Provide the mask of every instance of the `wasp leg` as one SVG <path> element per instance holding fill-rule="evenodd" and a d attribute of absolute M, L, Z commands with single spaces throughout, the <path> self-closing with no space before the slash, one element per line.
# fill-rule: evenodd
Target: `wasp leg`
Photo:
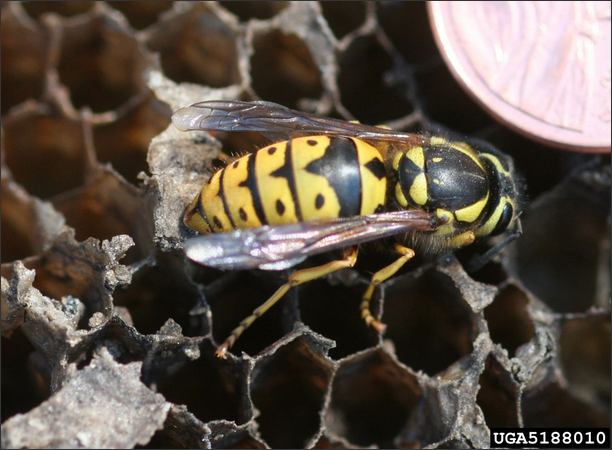
<path fill-rule="evenodd" d="M 378 332 L 384 332 L 386 325 L 373 317 L 370 310 L 370 303 L 375 289 L 378 285 L 392 276 L 405 264 L 414 256 L 415 252 L 411 249 L 398 244 L 395 244 L 394 250 L 401 255 L 397 260 L 373 274 L 370 284 L 363 296 L 362 301 L 360 306 L 362 319 L 363 318 L 367 325 L 372 327 Z"/>
<path fill-rule="evenodd" d="M 465 232 L 453 237 L 451 240 L 451 248 L 460 248 L 469 245 L 473 243 L 475 239 L 475 235 L 473 231 L 467 231 Z"/>
<path fill-rule="evenodd" d="M 216 350 L 216 356 L 220 358 L 225 358 L 227 350 L 231 347 L 245 330 L 258 318 L 271 308 L 275 304 L 293 287 L 325 276 L 335 271 L 354 266 L 357 258 L 358 251 L 356 247 L 348 250 L 344 254 L 343 259 L 334 261 L 318 266 L 296 271 L 289 276 L 288 281 L 284 284 L 267 300 L 253 311 L 251 315 L 242 320 L 238 327 L 235 328 L 230 335 Z"/>

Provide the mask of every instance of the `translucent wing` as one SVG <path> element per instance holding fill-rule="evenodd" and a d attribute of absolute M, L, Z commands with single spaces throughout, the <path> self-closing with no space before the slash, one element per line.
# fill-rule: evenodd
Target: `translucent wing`
<path fill-rule="evenodd" d="M 276 133 L 291 137 L 298 135 L 319 134 L 347 136 L 380 141 L 400 141 L 404 143 L 418 139 L 418 135 L 402 132 L 330 118 L 323 117 L 291 109 L 271 102 L 259 101 L 250 102 L 236 101 L 205 101 L 177 110 L 172 117 L 173 125 L 182 130 L 215 130 L 232 132 L 247 131 L 266 133 Z"/>
<path fill-rule="evenodd" d="M 194 261 L 207 266 L 223 269 L 246 269 L 281 270 L 295 265 L 304 260 L 307 256 L 403 233 L 434 230 L 441 223 L 433 215 L 422 210 L 404 210 L 365 216 L 357 216 L 322 222 L 308 222 L 274 227 L 268 226 L 251 229 L 238 230 L 226 233 L 204 235 L 189 239 L 185 242 L 185 250 L 188 257 Z"/>

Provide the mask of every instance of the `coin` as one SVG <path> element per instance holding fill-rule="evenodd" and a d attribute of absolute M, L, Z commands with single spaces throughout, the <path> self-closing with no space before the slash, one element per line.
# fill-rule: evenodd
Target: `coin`
<path fill-rule="evenodd" d="M 553 1 L 547 2 L 525 1 L 508 1 L 504 2 L 428 2 L 428 9 L 430 20 L 438 46 L 450 70 L 464 88 L 493 116 L 522 133 L 553 146 L 577 151 L 605 153 L 610 151 L 611 135 L 611 26 L 610 2 L 582 1 Z"/>

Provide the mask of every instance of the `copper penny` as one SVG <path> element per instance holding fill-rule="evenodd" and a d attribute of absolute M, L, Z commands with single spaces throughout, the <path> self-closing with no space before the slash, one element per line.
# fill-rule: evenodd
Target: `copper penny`
<path fill-rule="evenodd" d="M 507 1 L 501 2 L 430 2 L 427 7 L 438 46 L 450 70 L 464 88 L 495 117 L 526 135 L 554 146 L 584 152 L 609 152 L 611 140 L 611 12 L 610 2 L 583 1 Z"/>

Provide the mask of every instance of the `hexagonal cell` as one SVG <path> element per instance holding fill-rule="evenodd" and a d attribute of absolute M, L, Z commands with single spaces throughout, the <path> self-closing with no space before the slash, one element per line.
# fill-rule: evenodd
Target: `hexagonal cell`
<path fill-rule="evenodd" d="M 600 191 L 576 179 L 570 179 L 549 193 L 542 196 L 531 204 L 529 212 L 523 221 L 523 236 L 515 242 L 512 248 L 516 252 L 512 261 L 512 271 L 516 273 L 526 287 L 553 310 L 559 312 L 579 312 L 587 310 L 592 306 L 604 306 L 608 304 L 610 292 L 609 277 L 610 269 L 609 230 L 608 217 L 610 208 L 609 199 L 609 187 Z"/>
<path fill-rule="evenodd" d="M 216 343 L 220 344 L 229 336 L 233 329 L 257 307 L 267 300 L 284 281 L 283 273 L 271 273 L 242 272 L 235 274 L 231 274 L 231 283 L 215 283 L 205 287 L 206 299 L 212 310 L 213 326 L 213 333 Z M 243 351 L 251 355 L 255 355 L 284 335 L 293 325 L 293 321 L 288 319 L 287 310 L 290 306 L 290 300 L 295 293 L 290 290 L 288 294 L 248 328 L 229 351 L 238 356 Z"/>
<path fill-rule="evenodd" d="M 524 423 L 525 428 L 538 427 L 608 427 L 610 422 L 610 409 L 598 409 L 575 397 L 555 380 L 544 385 L 540 385 L 524 393 L 521 400 L 521 406 Z"/>
<path fill-rule="evenodd" d="M 185 336 L 202 336 L 208 334 L 210 329 L 205 312 L 195 315 L 190 315 L 191 311 L 203 303 L 203 298 L 197 289 L 189 280 L 183 271 L 183 259 L 177 255 L 167 254 L 158 254 L 154 265 L 142 267 L 134 274 L 130 285 L 122 289 L 118 289 L 114 294 L 114 306 L 123 306 L 127 308 L 137 330 L 143 334 L 155 334 L 170 317 L 181 326 Z"/>
<path fill-rule="evenodd" d="M 418 277 L 409 274 L 391 280 L 389 288 L 385 286 L 383 322 L 387 324 L 387 331 L 385 337 L 393 342 L 399 360 L 416 370 L 422 370 L 432 375 L 444 369 L 460 358 L 472 352 L 472 341 L 476 333 L 475 316 L 462 298 L 460 293 L 447 276 L 434 271 L 429 271 Z"/>
<path fill-rule="evenodd" d="M 224 360 L 215 357 L 211 343 L 205 340 L 200 347 L 201 354 L 197 360 L 185 363 L 175 368 L 165 377 L 154 381 L 158 390 L 167 400 L 176 404 L 184 404 L 190 412 L 203 422 L 223 419 L 239 423 L 244 423 L 249 420 L 251 413 L 246 397 L 246 368 L 241 364 L 230 359 Z"/>
<path fill-rule="evenodd" d="M 356 118 L 365 123 L 372 124 L 380 124 L 392 119 L 396 119 L 413 112 L 413 107 L 407 99 L 408 91 L 398 86 L 393 86 L 386 75 L 392 70 L 393 64 L 392 59 L 374 36 L 366 36 L 355 39 L 339 58 L 340 71 L 338 77 L 338 82 L 342 103 Z"/>
<path fill-rule="evenodd" d="M 43 92 L 47 45 L 47 39 L 43 31 L 23 14 L 20 8 L 21 4 L 6 4 L 2 11 L 0 38 L 2 55 L 1 64 L 1 86 L 2 92 L 1 109 L 3 115 L 12 107 L 30 98 L 39 98 Z"/>
<path fill-rule="evenodd" d="M 134 183 L 138 183 L 137 176 L 139 172 L 147 171 L 146 156 L 151 138 L 157 135 L 169 125 L 172 112 L 167 105 L 158 101 L 151 95 L 126 112 L 115 120 L 111 122 L 94 125 L 93 130 L 95 149 L 99 160 L 103 162 L 110 162 L 116 170 L 128 180 Z"/>
<path fill-rule="evenodd" d="M 410 64 L 426 64 L 436 60 L 439 56 L 428 19 L 425 2 L 376 2 L 378 22 L 395 47 Z"/>
<path fill-rule="evenodd" d="M 4 120 L 4 148 L 5 160 L 15 180 L 31 193 L 45 199 L 78 186 L 84 182 L 88 162 L 82 125 L 80 122 L 63 117 L 41 105 L 29 105 Z"/>
<path fill-rule="evenodd" d="M 305 43 L 295 35 L 273 29 L 268 32 L 260 32 L 255 35 L 253 42 L 254 53 L 251 58 L 251 65 L 252 87 L 261 98 L 295 108 L 299 107 L 299 100 L 304 99 L 316 99 L 322 95 L 321 75 L 318 67 Z"/>
<path fill-rule="evenodd" d="M 41 251 L 62 229 L 64 221 L 60 214 L 56 213 L 49 205 L 33 199 L 19 186 L 7 178 L 3 178 L 0 187 L 0 201 L 2 205 L 1 224 L 1 254 L 2 262 L 12 261 L 36 254 Z"/>
<path fill-rule="evenodd" d="M 100 268 L 102 264 L 109 264 L 107 257 L 99 250 L 98 243 L 90 241 L 79 243 L 71 239 L 69 234 L 63 234 L 54 242 L 53 246 L 43 253 L 23 261 L 25 266 L 36 271 L 35 277 L 32 285 L 44 295 L 59 302 L 55 307 L 64 310 L 67 315 L 77 315 L 75 319 L 80 319 L 78 327 L 82 329 L 90 329 L 88 321 L 96 312 L 101 318 L 106 319 L 110 316 L 112 309 L 110 290 L 105 279 L 105 272 Z M 12 276 L 12 267 L 6 264 L 3 268 L 3 276 Z M 85 315 L 79 309 L 79 304 L 75 299 L 83 303 L 86 309 Z"/>
<path fill-rule="evenodd" d="M 324 17 L 337 38 L 340 39 L 363 24 L 366 18 L 366 6 L 365 2 L 359 1 L 320 1 L 319 3 Z"/>
<path fill-rule="evenodd" d="M 268 19 L 273 17 L 283 10 L 288 6 L 289 2 L 277 0 L 273 1 L 260 1 L 256 2 L 248 1 L 221 1 L 220 4 L 226 9 L 230 11 L 238 17 L 242 21 L 247 21 L 251 19 Z"/>
<path fill-rule="evenodd" d="M 592 404 L 598 405 L 610 411 L 610 386 L 611 356 L 610 341 L 611 333 L 609 312 L 595 316 L 562 320 L 560 342 L 560 359 L 563 372 L 569 383 L 571 392 Z"/>
<path fill-rule="evenodd" d="M 534 326 L 527 307 L 529 300 L 525 293 L 517 287 L 513 285 L 508 285 L 499 292 L 493 303 L 484 309 L 484 314 L 488 324 L 491 337 L 493 341 L 502 345 L 508 352 L 510 357 L 514 356 L 517 348 L 531 340 L 534 335 Z"/>
<path fill-rule="evenodd" d="M 163 12 L 171 9 L 173 2 L 168 0 L 160 0 L 152 2 L 147 0 L 134 0 L 129 2 L 112 0 L 106 2 L 113 8 L 120 11 L 128 20 L 131 25 L 137 29 L 143 29 L 155 23 Z"/>
<path fill-rule="evenodd" d="M 67 17 L 78 15 L 88 12 L 94 5 L 94 1 L 80 0 L 65 0 L 60 2 L 38 1 L 33 1 L 23 2 L 23 7 L 31 17 L 37 18 L 48 13 L 52 13 Z"/>
<path fill-rule="evenodd" d="M 320 344 L 314 343 L 312 336 L 301 336 L 276 350 L 272 355 L 264 357 L 257 362 L 253 370 L 251 386 L 251 396 L 255 407 L 260 413 L 256 420 L 259 425 L 259 431 L 266 442 L 273 448 L 304 448 L 316 434 L 321 426 L 320 411 L 323 407 L 326 395 L 335 367 L 324 354 Z"/>
<path fill-rule="evenodd" d="M 417 413 L 422 395 L 422 390 L 415 376 L 403 369 L 385 352 L 379 349 L 349 357 L 341 363 L 333 380 L 331 402 L 325 413 L 325 422 L 328 432 L 346 439 L 352 443 L 363 446 L 376 445 L 380 447 L 392 447 L 394 439 L 404 427 L 412 414 Z"/>
<path fill-rule="evenodd" d="M 335 359 L 339 359 L 359 351 L 375 346 L 378 340 L 376 332 L 367 326 L 361 317 L 359 306 L 366 285 L 359 283 L 356 287 L 350 287 L 331 284 L 326 280 L 312 282 L 299 287 L 299 306 L 301 320 L 315 331 L 335 341 L 337 345 L 328 352 Z"/>
<path fill-rule="evenodd" d="M 8 338 L 2 337 L 2 355 L 1 374 L 2 378 L 1 391 L 2 397 L 0 417 L 3 423 L 14 414 L 25 413 L 39 404 L 49 396 L 48 383 L 45 377 L 45 373 L 37 370 L 37 366 L 30 364 L 31 356 L 35 354 L 34 349 L 21 330 L 17 330 Z"/>
<path fill-rule="evenodd" d="M 165 17 L 153 30 L 147 41 L 148 48 L 160 53 L 162 67 L 166 76 L 177 82 L 185 82 L 196 83 L 214 87 L 221 87 L 239 83 L 240 79 L 238 70 L 236 40 L 235 31 L 222 20 L 208 4 L 204 3 L 192 4 L 190 8 L 174 15 Z"/>
<path fill-rule="evenodd" d="M 485 369 L 481 375 L 479 381 L 480 388 L 477 397 L 477 402 L 483 412 L 488 427 L 518 427 L 520 414 L 518 401 L 519 397 L 519 386 L 513 379 L 512 375 L 506 371 L 498 361 L 493 356 L 489 356 L 486 361 Z"/>
<path fill-rule="evenodd" d="M 83 240 L 89 237 L 94 237 L 101 240 L 110 238 L 120 234 L 128 234 L 134 239 L 136 246 L 131 249 L 125 262 L 132 262 L 145 257 L 152 252 L 152 228 L 150 207 L 146 198 L 143 193 L 110 171 L 106 170 L 99 170 L 95 176 L 84 186 L 58 196 L 53 199 L 54 206 L 66 217 L 67 223 L 75 229 L 77 240 Z"/>
<path fill-rule="evenodd" d="M 20 196 L 10 186 L 11 183 L 7 180 L 3 179 L 1 184 L 0 193 L 0 200 L 2 204 L 1 226 L 0 230 L 2 234 L 1 239 L 1 254 L 2 262 L 13 261 L 18 259 L 22 259 L 35 253 L 40 250 L 39 246 L 33 237 L 31 230 L 36 222 L 31 203 L 26 195 Z"/>
<path fill-rule="evenodd" d="M 140 44 L 123 25 L 110 16 L 103 13 L 88 15 L 84 20 L 68 22 L 62 27 L 62 36 L 58 66 L 60 81 L 68 88 L 73 105 L 78 108 L 87 107 L 96 112 L 103 112 L 113 110 L 125 104 L 135 95 L 146 92 L 142 76 L 149 62 Z"/>

